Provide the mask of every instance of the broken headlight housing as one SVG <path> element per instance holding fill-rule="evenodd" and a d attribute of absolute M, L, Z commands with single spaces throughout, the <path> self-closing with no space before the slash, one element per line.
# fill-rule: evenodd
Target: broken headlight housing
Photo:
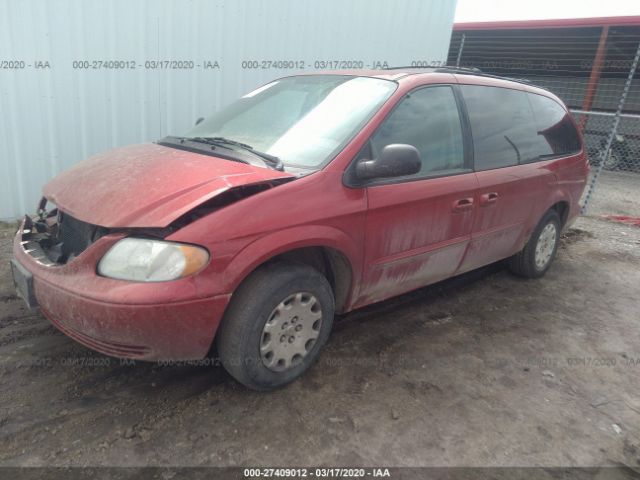
<path fill-rule="evenodd" d="M 129 237 L 121 240 L 114 244 L 101 259 L 98 265 L 98 275 L 123 280 L 142 282 L 158 282 L 174 280 L 188 276 L 202 269 L 209 260 L 209 253 L 203 248 L 191 245 L 151 239 Z"/>

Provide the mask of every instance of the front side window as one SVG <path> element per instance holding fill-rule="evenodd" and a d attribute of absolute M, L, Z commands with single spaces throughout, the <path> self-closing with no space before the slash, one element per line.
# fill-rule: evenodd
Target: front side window
<path fill-rule="evenodd" d="M 573 154 L 580 151 L 580 140 L 577 131 L 566 110 L 553 99 L 529 92 L 528 96 L 532 107 L 536 122 L 536 130 L 537 136 L 535 146 L 537 155 L 541 158 L 547 157 Z"/>
<path fill-rule="evenodd" d="M 319 168 L 332 159 L 364 125 L 392 94 L 398 86 L 395 82 L 375 78 L 333 75 L 310 75 L 282 78 L 253 91 L 202 122 L 185 134 L 185 137 L 215 138 L 220 137 L 247 144 L 257 150 L 279 158 L 287 166 L 299 167 L 312 169 Z"/>
<path fill-rule="evenodd" d="M 413 146 L 419 151 L 422 163 L 421 171 L 415 176 L 422 176 L 434 173 L 459 171 L 464 168 L 464 154 L 462 130 L 456 101 L 452 88 L 448 86 L 433 86 L 419 89 L 411 93 L 399 103 L 371 138 L 372 156 L 377 158 L 384 147 L 390 144 L 408 144 Z"/>
<path fill-rule="evenodd" d="M 518 90 L 495 87 L 468 85 L 462 85 L 461 88 L 466 105 L 471 126 L 474 149 L 474 164 L 476 170 L 485 170 L 515 165 L 532 161 L 538 158 L 534 146 L 536 142 L 536 126 L 531 107 L 526 93 Z"/>

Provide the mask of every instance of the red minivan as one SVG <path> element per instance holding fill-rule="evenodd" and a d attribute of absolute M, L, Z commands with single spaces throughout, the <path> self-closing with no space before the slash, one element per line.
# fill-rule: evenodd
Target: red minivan
<path fill-rule="evenodd" d="M 555 95 L 525 83 L 460 69 L 406 69 L 377 71 L 341 71 L 284 77 L 254 90 L 180 136 L 170 136 L 153 143 L 115 149 L 82 162 L 46 183 L 37 216 L 25 216 L 14 242 L 12 269 L 18 292 L 31 307 L 38 306 L 58 329 L 86 346 L 112 356 L 148 360 L 185 360 L 206 357 L 215 340 L 222 363 L 233 377 L 250 388 L 267 391 L 296 379 L 316 360 L 331 331 L 334 316 L 509 257 L 512 272 L 532 279 L 544 275 L 556 253 L 561 229 L 576 217 L 588 170 L 580 134 L 565 106 Z"/>

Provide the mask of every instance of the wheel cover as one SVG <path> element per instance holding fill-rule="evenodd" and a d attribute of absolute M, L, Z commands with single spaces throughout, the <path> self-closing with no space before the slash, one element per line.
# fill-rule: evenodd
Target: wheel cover
<path fill-rule="evenodd" d="M 538 238 L 535 250 L 535 263 L 538 270 L 543 270 L 550 261 L 554 253 L 558 232 L 555 223 L 548 223 L 543 229 Z"/>
<path fill-rule="evenodd" d="M 301 363 L 313 347 L 319 335 L 322 322 L 322 312 L 320 303 L 316 297 L 308 292 L 299 292 L 289 296 L 277 305 L 270 314 L 264 326 L 260 342 L 260 353 L 264 365 L 272 371 L 281 372 L 289 369 Z"/>

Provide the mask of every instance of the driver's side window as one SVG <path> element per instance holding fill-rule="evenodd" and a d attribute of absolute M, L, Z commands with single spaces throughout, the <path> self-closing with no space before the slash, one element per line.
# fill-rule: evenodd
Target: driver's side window
<path fill-rule="evenodd" d="M 448 86 L 434 86 L 419 89 L 410 93 L 396 107 L 371 138 L 372 158 L 377 158 L 384 147 L 390 144 L 408 144 L 416 147 L 420 154 L 422 165 L 420 172 L 415 176 L 423 176 L 435 173 L 460 170 L 464 169 L 464 153 L 462 129 L 455 97 L 452 88 Z"/>

